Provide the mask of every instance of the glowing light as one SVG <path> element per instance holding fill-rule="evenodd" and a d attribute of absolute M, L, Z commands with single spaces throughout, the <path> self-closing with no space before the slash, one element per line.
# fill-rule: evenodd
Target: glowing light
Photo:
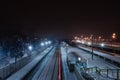
<path fill-rule="evenodd" d="M 32 46 L 28 46 L 28 48 L 30 51 L 34 48 Z"/>
<path fill-rule="evenodd" d="M 117 38 L 116 37 L 116 33 L 113 33 L 112 36 L 113 39 Z"/>
<path fill-rule="evenodd" d="M 41 42 L 41 46 L 44 46 L 46 44 L 42 43 Z"/>
<path fill-rule="evenodd" d="M 101 36 L 99 36 L 99 39 L 101 39 Z"/>
<path fill-rule="evenodd" d="M 51 41 L 48 41 L 48 44 L 51 44 Z"/>
<path fill-rule="evenodd" d="M 82 60 L 80 59 L 82 58 L 78 57 L 78 61 Z"/>
<path fill-rule="evenodd" d="M 74 39 L 78 39 L 77 35 L 76 37 L 75 35 Z"/>
<path fill-rule="evenodd" d="M 103 43 L 100 44 L 102 48 L 103 47 L 106 45 Z"/>
<path fill-rule="evenodd" d="M 85 44 L 85 42 L 83 41 L 80 43 Z"/>
<path fill-rule="evenodd" d="M 83 35 L 81 35 L 81 38 L 83 38 Z"/>
<path fill-rule="evenodd" d="M 90 45 L 93 43 L 89 42 L 86 44 Z"/>
<path fill-rule="evenodd" d="M 47 45 L 48 43 L 46 40 L 45 44 Z"/>
<path fill-rule="evenodd" d="M 113 33 L 114 37 L 116 34 L 117 33 Z"/>
<path fill-rule="evenodd" d="M 81 41 L 80 40 L 76 40 L 76 42 L 81 43 Z"/>

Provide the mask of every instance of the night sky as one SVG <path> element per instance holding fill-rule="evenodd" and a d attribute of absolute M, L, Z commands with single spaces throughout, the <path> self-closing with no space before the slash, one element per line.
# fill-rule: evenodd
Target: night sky
<path fill-rule="evenodd" d="M 3 5 L 1 6 L 0 17 L 0 34 L 6 34 L 19 32 L 23 34 L 35 34 L 51 36 L 60 37 L 66 37 L 76 35 L 88 35 L 92 34 L 97 35 L 103 35 L 108 37 L 109 36 L 114 32 L 118 33 L 120 36 L 120 28 L 119 30 L 120 24 L 120 12 L 119 3 L 111 2 L 91 2 L 90 0 L 88 1 L 82 2 L 68 1 L 59 2 L 55 1 L 47 1 L 41 2 L 41 0 L 40 0 L 36 2 L 34 0 L 30 0 L 22 2 L 21 2 L 18 0 L 16 2 L 12 2 L 11 0 L 8 2 L 3 2 Z"/>

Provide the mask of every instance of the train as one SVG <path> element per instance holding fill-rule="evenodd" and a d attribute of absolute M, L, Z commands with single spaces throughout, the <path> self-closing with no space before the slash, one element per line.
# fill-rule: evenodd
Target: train
<path fill-rule="evenodd" d="M 67 64 L 70 72 L 74 72 L 74 66 L 76 62 L 74 62 L 76 61 L 71 58 L 73 57 L 67 56 Z"/>
<path fill-rule="evenodd" d="M 88 60 L 84 58 L 81 56 L 77 55 L 77 53 L 73 52 L 69 53 L 67 55 L 67 62 L 68 68 L 70 72 L 74 72 L 75 73 L 77 78 L 79 79 L 77 80 L 96 80 L 94 78 L 87 73 L 83 71 L 79 71 L 79 68 L 87 68 Z M 77 66 L 78 65 L 80 66 Z"/>
<path fill-rule="evenodd" d="M 67 64 L 70 72 L 73 72 L 74 71 L 74 67 L 76 67 L 73 65 L 78 64 L 79 64 L 81 68 L 87 68 L 87 63 L 88 63 L 87 59 L 86 59 L 81 56 L 77 55 L 77 53 L 75 52 L 71 52 L 67 54 Z"/>

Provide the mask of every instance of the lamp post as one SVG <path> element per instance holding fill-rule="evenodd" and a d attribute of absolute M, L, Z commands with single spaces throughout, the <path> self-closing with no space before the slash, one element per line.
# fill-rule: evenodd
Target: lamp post
<path fill-rule="evenodd" d="M 93 35 L 91 35 L 91 45 L 92 53 L 91 51 L 92 57 L 92 61 L 93 59 Z"/>
<path fill-rule="evenodd" d="M 32 45 L 28 45 L 29 56 L 31 57 L 32 53 L 33 47 Z"/>
<path fill-rule="evenodd" d="M 100 45 L 102 49 L 103 49 L 103 48 L 105 45 L 106 44 L 102 43 Z"/>
<path fill-rule="evenodd" d="M 43 47 L 45 44 L 42 42 L 40 45 Z"/>
<path fill-rule="evenodd" d="M 30 46 L 28 46 L 28 48 L 31 52 L 33 48 L 30 44 Z"/>
<path fill-rule="evenodd" d="M 116 37 L 116 33 L 113 33 L 112 36 L 113 39 L 117 38 Z"/>
<path fill-rule="evenodd" d="M 114 45 L 112 45 L 114 42 L 116 38 L 116 33 L 113 33 L 112 35 L 111 46 L 112 47 Z M 115 50 L 113 49 L 114 54 L 115 52 Z"/>
<path fill-rule="evenodd" d="M 113 33 L 112 36 L 111 43 L 111 47 L 112 45 L 113 40 L 117 39 L 116 38 L 116 33 Z"/>

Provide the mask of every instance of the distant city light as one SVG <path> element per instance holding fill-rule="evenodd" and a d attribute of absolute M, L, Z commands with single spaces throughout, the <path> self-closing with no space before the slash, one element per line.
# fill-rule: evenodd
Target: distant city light
<path fill-rule="evenodd" d="M 116 37 L 116 33 L 113 33 L 112 36 L 113 39 L 117 38 Z"/>
<path fill-rule="evenodd" d="M 77 43 L 81 43 L 81 41 L 80 40 L 76 40 Z"/>
<path fill-rule="evenodd" d="M 48 43 L 46 40 L 45 44 L 47 45 Z"/>
<path fill-rule="evenodd" d="M 75 35 L 74 39 L 78 39 L 77 35 L 76 37 Z"/>
<path fill-rule="evenodd" d="M 80 43 L 85 44 L 85 42 L 83 41 Z"/>
<path fill-rule="evenodd" d="M 90 45 L 93 43 L 89 42 L 86 44 Z"/>
<path fill-rule="evenodd" d="M 101 36 L 99 36 L 99 39 L 101 39 Z"/>
<path fill-rule="evenodd" d="M 81 38 L 83 38 L 83 35 L 81 35 Z"/>
<path fill-rule="evenodd" d="M 117 33 L 113 33 L 114 37 L 116 34 Z"/>
<path fill-rule="evenodd" d="M 48 41 L 48 44 L 51 44 L 51 41 Z"/>

